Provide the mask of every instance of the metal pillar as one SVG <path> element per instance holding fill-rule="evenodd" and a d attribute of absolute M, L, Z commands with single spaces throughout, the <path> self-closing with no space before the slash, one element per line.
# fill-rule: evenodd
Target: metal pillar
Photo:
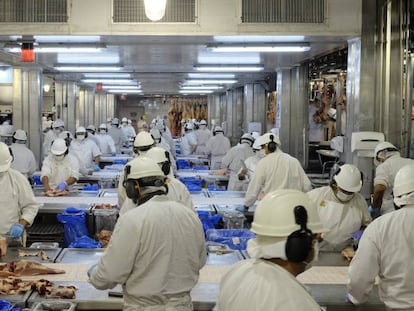
<path fill-rule="evenodd" d="M 260 122 L 262 125 L 262 134 L 266 132 L 266 91 L 262 85 L 258 84 L 248 84 L 244 86 L 243 109 L 242 122 L 242 128 L 247 132 L 249 122 Z"/>
<path fill-rule="evenodd" d="M 78 90 L 76 83 L 72 81 L 59 81 L 55 83 L 55 95 L 56 113 L 56 117 L 62 119 L 65 123 L 65 129 L 74 134 L 76 127 L 76 105 Z"/>

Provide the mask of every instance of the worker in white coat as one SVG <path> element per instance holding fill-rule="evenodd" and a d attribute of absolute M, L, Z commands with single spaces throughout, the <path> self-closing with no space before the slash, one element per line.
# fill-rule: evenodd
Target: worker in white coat
<path fill-rule="evenodd" d="M 94 125 L 88 125 L 86 128 L 87 134 L 88 132 L 87 138 L 88 140 L 92 140 L 98 147 L 99 149 L 99 142 L 97 138 L 96 137 L 96 129 Z"/>
<path fill-rule="evenodd" d="M 206 152 L 210 157 L 210 170 L 216 170 L 221 169 L 222 159 L 231 148 L 230 140 L 224 135 L 224 131 L 220 126 L 216 126 L 213 131 L 213 136 L 207 141 L 206 146 Z"/>
<path fill-rule="evenodd" d="M 98 141 L 98 147 L 99 147 L 102 154 L 111 154 L 112 156 L 116 156 L 116 151 L 115 144 L 112 138 L 107 132 L 107 125 L 105 124 L 100 124 L 99 128 L 98 129 L 98 134 L 95 136 Z"/>
<path fill-rule="evenodd" d="M 13 161 L 10 167 L 16 170 L 23 174 L 25 177 L 30 178 L 36 170 L 37 166 L 34 154 L 26 145 L 27 139 L 27 135 L 24 130 L 18 129 L 13 135 L 13 142 L 10 147 L 12 151 L 13 155 Z"/>
<path fill-rule="evenodd" d="M 366 228 L 362 236 L 355 256 L 351 262 L 348 272 L 349 276 L 347 300 L 355 304 L 360 304 L 366 302 L 371 291 L 378 278 L 379 297 L 388 310 L 414 310 L 414 225 L 414 165 L 410 164 L 400 169 L 396 175 L 393 185 L 394 202 L 399 209 L 391 213 L 386 214 L 376 219 Z"/>
<path fill-rule="evenodd" d="M 244 181 L 239 179 L 238 174 L 240 170 L 243 166 L 246 159 L 255 155 L 252 149 L 252 146 L 254 142 L 254 139 L 250 133 L 246 133 L 241 136 L 239 145 L 237 145 L 231 148 L 222 159 L 221 167 L 226 169 L 229 175 L 229 180 L 227 190 L 232 191 L 243 191 L 245 185 Z"/>
<path fill-rule="evenodd" d="M 133 125 L 130 125 L 127 118 L 125 116 L 121 121 L 121 127 L 120 127 L 123 133 L 125 138 L 129 141 L 131 139 L 132 139 L 136 136 L 135 131 L 132 126 Z"/>
<path fill-rule="evenodd" d="M 215 311 L 267 311 L 271 310 L 286 311 L 321 311 L 320 307 L 301 283 L 296 280 L 296 276 L 304 272 L 317 257 L 318 245 L 316 235 L 324 231 L 315 206 L 304 193 L 294 190 L 281 189 L 267 194 L 257 207 L 255 212 L 251 230 L 257 237 L 248 241 L 247 251 L 251 259 L 243 260 L 233 265 L 221 280 Z"/>
<path fill-rule="evenodd" d="M 259 138 L 259 143 L 264 150 L 266 155 L 258 164 L 252 179 L 248 187 L 245 198 L 245 209 L 254 204 L 257 199 L 261 199 L 266 194 L 277 189 L 296 189 L 305 192 L 311 190 L 311 183 L 304 171 L 299 161 L 295 158 L 284 152 L 280 149 L 281 143 L 278 137 L 272 133 L 266 133 Z"/>
<path fill-rule="evenodd" d="M 0 142 L 0 228 L 0 235 L 9 235 L 14 238 L 21 239 L 25 247 L 24 231 L 26 227 L 32 224 L 37 214 L 38 210 L 41 205 L 37 202 L 34 196 L 33 191 L 26 177 L 19 172 L 9 167 L 13 160 L 13 158 L 9 148 L 6 144 Z"/>
<path fill-rule="evenodd" d="M 90 174 L 94 171 L 100 171 L 99 162 L 100 164 L 100 157 L 101 153 L 99 148 L 92 140 L 86 139 L 89 135 L 84 127 L 81 126 L 76 129 L 75 138 L 70 145 L 69 149 L 70 153 L 78 158 L 79 162 L 79 170 L 81 174 L 86 175 Z"/>
<path fill-rule="evenodd" d="M 197 145 L 196 154 L 197 154 L 201 155 L 206 154 L 206 146 L 208 141 L 211 137 L 212 136 L 211 132 L 207 127 L 207 123 L 205 119 L 201 120 L 199 124 L 199 128 L 195 133 L 197 137 Z"/>
<path fill-rule="evenodd" d="M 184 125 L 184 129 L 185 133 L 181 140 L 180 148 L 181 150 L 181 155 L 186 156 L 187 156 L 194 153 L 197 147 L 197 137 L 194 131 L 194 125 L 191 121 L 187 121 Z"/>
<path fill-rule="evenodd" d="M 394 179 L 399 169 L 408 164 L 414 164 L 414 159 L 402 158 L 396 147 L 388 142 L 382 142 L 377 145 L 374 152 L 374 161 L 379 164 L 376 168 L 374 180 L 374 188 L 371 205 L 374 211 L 374 214 L 384 214 L 395 210 L 393 202 L 392 192 Z"/>
<path fill-rule="evenodd" d="M 150 133 L 155 142 L 156 146 L 168 151 L 169 155 L 169 159 L 171 159 L 170 163 L 172 171 L 172 175 L 177 169 L 176 162 L 174 156 L 171 151 L 170 146 L 162 135 L 160 131 L 160 130 L 155 127 L 150 129 Z"/>
<path fill-rule="evenodd" d="M 320 242 L 320 250 L 327 251 L 341 251 L 347 247 L 352 246 L 352 240 L 353 234 L 365 228 L 371 221 L 371 217 L 368 211 L 368 206 L 364 198 L 359 192 L 362 186 L 361 173 L 356 166 L 349 164 L 345 164 L 338 169 L 333 176 L 330 185 L 314 189 L 307 193 L 310 199 L 316 204 L 320 218 L 324 227 L 330 231 L 322 235 L 323 241 Z"/>
<path fill-rule="evenodd" d="M 64 120 L 58 119 L 52 122 L 52 130 L 47 131 L 44 136 L 43 148 L 43 152 L 44 158 L 50 153 L 50 149 L 53 141 L 64 131 L 65 125 L 63 121 Z"/>
<path fill-rule="evenodd" d="M 158 119 L 155 125 L 155 129 L 156 128 L 159 130 L 161 134 L 163 139 L 167 142 L 170 147 L 171 154 L 175 157 L 174 158 L 175 160 L 176 149 L 175 142 L 172 137 L 171 132 L 164 119 Z"/>
<path fill-rule="evenodd" d="M 67 190 L 69 186 L 73 184 L 78 180 L 80 175 L 79 170 L 79 162 L 75 156 L 70 154 L 67 143 L 64 139 L 58 138 L 53 141 L 51 148 L 51 153 L 43 161 L 41 172 L 41 180 L 44 186 L 44 192 L 48 195 L 53 188 L 62 191 Z"/>
<path fill-rule="evenodd" d="M 131 210 L 119 218 L 109 244 L 96 266 L 92 266 L 88 272 L 91 284 L 98 289 L 104 290 L 112 288 L 119 284 L 123 287 L 124 310 L 128 311 L 139 310 L 157 311 L 174 310 L 193 311 L 190 293 L 191 289 L 197 284 L 200 270 L 206 262 L 206 255 L 204 234 L 200 220 L 194 211 L 178 202 L 172 201 L 166 196 L 167 191 L 166 178 L 157 163 L 153 160 L 146 157 L 139 157 L 132 160 L 126 167 L 126 177 L 124 185 L 128 196 L 138 207 Z"/>
<path fill-rule="evenodd" d="M 263 152 L 259 143 L 258 137 L 256 137 L 252 147 L 254 154 L 255 155 L 248 158 L 247 158 L 238 173 L 238 179 L 244 181 L 243 190 L 246 191 L 249 183 L 256 169 L 256 167 L 259 161 L 265 156 L 264 151 Z"/>
<path fill-rule="evenodd" d="M 124 133 L 120 127 L 119 129 L 119 119 L 117 118 L 113 118 L 111 122 L 111 126 L 108 130 L 108 135 L 111 136 L 114 142 L 116 150 L 117 153 L 121 153 L 121 149 L 124 144 L 128 142 L 128 138 L 124 135 Z"/>

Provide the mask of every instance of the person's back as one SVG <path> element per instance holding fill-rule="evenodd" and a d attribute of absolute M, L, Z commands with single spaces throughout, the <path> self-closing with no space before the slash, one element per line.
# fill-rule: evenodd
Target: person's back
<path fill-rule="evenodd" d="M 190 208 L 194 211 L 195 211 L 195 209 L 189 192 L 185 185 L 180 181 L 171 175 L 169 175 L 167 180 L 168 186 L 168 191 L 167 195 L 172 201 L 179 202 Z"/>
<path fill-rule="evenodd" d="M 31 177 L 31 176 L 36 170 L 36 161 L 33 152 L 27 148 L 25 144 L 19 143 L 13 143 L 10 147 L 13 153 L 14 160 L 11 164 L 11 168 L 15 169 L 27 177 Z"/>
<path fill-rule="evenodd" d="M 122 146 L 126 141 L 127 143 L 127 138 L 125 137 L 123 132 L 122 129 L 119 128 L 115 126 L 113 126 L 109 129 L 108 130 L 108 135 L 113 139 L 117 153 L 121 153 L 120 151 Z"/>
<path fill-rule="evenodd" d="M 206 147 L 206 153 L 211 155 L 211 166 L 210 164 L 211 170 L 220 169 L 222 159 L 224 156 L 231 148 L 230 140 L 225 136 L 224 137 L 223 131 L 220 127 L 216 127 L 214 134 L 207 142 Z"/>

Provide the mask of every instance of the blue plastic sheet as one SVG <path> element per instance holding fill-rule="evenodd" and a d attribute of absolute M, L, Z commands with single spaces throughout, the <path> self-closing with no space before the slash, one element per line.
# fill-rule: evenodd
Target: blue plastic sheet
<path fill-rule="evenodd" d="M 86 225 L 86 212 L 82 210 L 73 207 L 69 207 L 64 210 L 64 212 L 57 215 L 58 221 L 64 224 L 64 241 L 67 246 L 76 241 L 77 238 L 88 235 L 88 231 Z"/>
<path fill-rule="evenodd" d="M 190 165 L 189 161 L 182 159 L 178 159 L 176 162 L 177 168 L 180 169 L 191 169 L 191 165 Z"/>
<path fill-rule="evenodd" d="M 12 307 L 13 305 L 12 303 L 6 300 L 0 300 L 0 311 L 21 311 L 21 308 L 17 307 Z"/>
<path fill-rule="evenodd" d="M 214 229 L 220 220 L 221 220 L 222 216 L 221 214 L 217 214 L 213 215 L 211 213 L 207 211 L 197 211 L 199 217 L 201 222 L 202 222 L 204 232 L 206 235 L 207 230 L 212 229 Z"/>
<path fill-rule="evenodd" d="M 246 250 L 248 240 L 255 237 L 254 233 L 247 229 L 209 229 L 206 233 L 206 240 L 227 245 L 230 248 L 234 250 Z"/>
<path fill-rule="evenodd" d="M 95 240 L 87 236 L 81 236 L 71 243 L 70 243 L 68 247 L 71 248 L 100 248 L 102 247 L 102 243 Z"/>
<path fill-rule="evenodd" d="M 99 191 L 99 185 L 97 184 L 87 184 L 81 189 L 84 191 Z"/>

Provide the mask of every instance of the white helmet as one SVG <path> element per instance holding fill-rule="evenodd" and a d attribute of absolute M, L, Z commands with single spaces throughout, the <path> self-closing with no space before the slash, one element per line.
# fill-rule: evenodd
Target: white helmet
<path fill-rule="evenodd" d="M 184 126 L 184 129 L 187 130 L 193 130 L 194 128 L 194 124 L 190 121 L 188 122 L 186 122 Z"/>
<path fill-rule="evenodd" d="M 52 143 L 51 150 L 52 154 L 56 155 L 60 155 L 64 154 L 67 150 L 68 148 L 66 142 L 63 138 L 56 138 Z"/>
<path fill-rule="evenodd" d="M 280 140 L 278 136 L 271 132 L 270 133 L 266 133 L 259 137 L 258 139 L 258 143 L 260 146 L 265 145 L 273 141 L 278 145 L 276 146 L 280 146 L 281 144 Z"/>
<path fill-rule="evenodd" d="M 125 117 L 123 117 L 121 121 L 121 122 L 125 122 L 128 123 L 128 119 Z"/>
<path fill-rule="evenodd" d="M 13 127 L 9 125 L 0 125 L 0 136 L 5 137 L 9 137 L 13 136 Z"/>
<path fill-rule="evenodd" d="M 199 124 L 202 125 L 207 125 L 207 124 L 206 120 L 202 119 Z"/>
<path fill-rule="evenodd" d="M 256 140 L 260 137 L 260 133 L 255 131 L 254 131 L 250 133 L 252 137 Z"/>
<path fill-rule="evenodd" d="M 414 192 L 414 164 L 408 164 L 410 165 L 406 165 L 400 169 L 397 173 L 395 177 L 393 191 L 394 197 L 399 197 L 406 194 L 413 192 Z"/>
<path fill-rule="evenodd" d="M 158 164 L 152 159 L 148 157 L 142 156 L 144 157 L 137 157 L 130 161 L 127 165 L 131 166 L 130 167 L 130 172 L 125 175 L 125 179 L 140 179 L 146 177 L 165 177 Z"/>
<path fill-rule="evenodd" d="M 300 227 L 296 222 L 294 212 L 295 207 L 302 206 L 306 209 L 308 215 L 307 226 L 313 233 L 319 233 L 326 232 L 320 220 L 315 203 L 304 193 L 298 190 L 288 189 L 279 189 L 267 194 L 259 203 L 254 214 L 254 219 L 251 226 L 251 231 L 260 236 L 275 237 L 287 237 L 293 232 L 300 229 Z"/>
<path fill-rule="evenodd" d="M 119 125 L 119 119 L 117 118 L 113 118 L 111 122 L 112 125 Z"/>
<path fill-rule="evenodd" d="M 160 131 L 156 128 L 152 128 L 150 131 L 150 135 L 151 135 L 154 141 L 157 141 L 161 139 L 161 135 Z"/>
<path fill-rule="evenodd" d="M 99 125 L 99 129 L 105 129 L 106 130 L 107 129 L 107 125 L 103 123 Z"/>
<path fill-rule="evenodd" d="M 68 139 L 73 139 L 73 136 L 71 132 L 69 131 L 64 131 L 60 133 L 59 132 L 58 138 L 66 139 L 70 138 Z"/>
<path fill-rule="evenodd" d="M 53 128 L 64 127 L 64 123 L 63 120 L 59 119 L 58 119 L 54 121 L 53 120 L 52 127 Z"/>
<path fill-rule="evenodd" d="M 151 146 L 155 144 L 155 142 L 150 133 L 149 133 L 145 131 L 141 131 L 143 132 L 139 132 L 137 136 L 135 137 L 134 142 L 134 147 L 138 147 L 136 148 Z"/>
<path fill-rule="evenodd" d="M 14 133 L 13 138 L 17 140 L 25 141 L 27 140 L 27 136 L 25 131 L 21 129 L 19 129 Z"/>
<path fill-rule="evenodd" d="M 389 142 L 382 142 L 376 145 L 374 152 L 374 158 L 378 160 L 378 154 L 383 151 L 385 150 L 390 151 L 398 151 L 398 150 L 394 145 Z"/>
<path fill-rule="evenodd" d="M 77 129 L 76 127 L 76 133 L 86 133 L 86 131 L 85 127 L 81 126 L 80 125 Z"/>
<path fill-rule="evenodd" d="M 9 147 L 4 143 L 2 142 L 0 142 L 0 172 L 4 172 L 8 170 L 10 167 L 13 158 L 11 155 Z"/>
<path fill-rule="evenodd" d="M 95 132 L 96 130 L 95 126 L 93 125 L 88 125 L 86 129 L 87 130 L 89 130 Z"/>
<path fill-rule="evenodd" d="M 224 133 L 223 129 L 221 128 L 223 127 L 217 126 L 214 128 L 214 132 L 215 134 L 220 132 L 223 133 Z"/>
<path fill-rule="evenodd" d="M 169 161 L 168 153 L 169 152 L 164 149 L 160 147 L 153 147 L 146 153 L 145 157 L 151 158 L 152 159 L 158 163 L 158 164 L 163 163 L 167 161 Z"/>
<path fill-rule="evenodd" d="M 242 135 L 240 141 L 241 143 L 245 141 L 246 142 L 247 142 L 252 146 L 254 142 L 254 140 L 253 136 L 249 133 L 246 133 Z"/>
<path fill-rule="evenodd" d="M 343 164 L 338 170 L 333 177 L 337 185 L 337 186 L 346 191 L 351 192 L 357 192 L 361 189 L 362 185 L 361 174 L 359 170 L 356 166 L 349 164 Z"/>

